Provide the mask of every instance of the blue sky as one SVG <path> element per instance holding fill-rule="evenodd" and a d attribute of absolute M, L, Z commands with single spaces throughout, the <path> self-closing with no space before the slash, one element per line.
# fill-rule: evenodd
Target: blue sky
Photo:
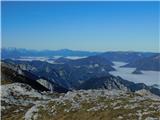
<path fill-rule="evenodd" d="M 61 49 L 66 48 L 76 50 L 103 51 L 129 51 L 127 50 L 136 51 L 158 51 L 159 43 L 159 33 L 158 29 L 159 25 L 159 2 L 2 2 L 2 47 L 12 47 L 34 49 L 42 50 L 43 49 Z"/>

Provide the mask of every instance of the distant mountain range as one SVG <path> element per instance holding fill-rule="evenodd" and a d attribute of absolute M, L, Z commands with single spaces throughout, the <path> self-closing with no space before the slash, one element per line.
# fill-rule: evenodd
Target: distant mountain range
<path fill-rule="evenodd" d="M 101 52 L 93 52 L 85 51 L 81 51 L 75 50 L 77 51 L 67 49 L 55 50 L 41 50 L 43 51 L 33 50 L 22 49 L 12 48 L 2 48 L 1 51 L 1 57 L 6 59 L 7 58 L 16 58 L 25 57 L 23 56 L 28 57 L 26 56 L 31 57 L 29 56 L 36 57 L 40 57 L 38 56 L 45 57 L 61 56 L 65 57 L 68 56 L 90 56 L 99 54 Z"/>

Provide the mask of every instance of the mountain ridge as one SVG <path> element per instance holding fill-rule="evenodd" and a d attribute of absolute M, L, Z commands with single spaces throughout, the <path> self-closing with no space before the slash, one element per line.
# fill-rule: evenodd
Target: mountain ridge
<path fill-rule="evenodd" d="M 154 55 L 144 58 L 131 62 L 121 67 L 134 67 L 138 70 L 147 70 L 160 71 L 160 54 L 155 54 L 157 55 Z"/>
<path fill-rule="evenodd" d="M 52 91 L 59 92 L 67 92 L 68 90 L 55 83 L 52 81 L 50 81 L 46 79 L 41 78 L 30 72 L 25 70 L 21 69 L 19 65 L 10 64 L 2 62 L 1 67 L 1 80 L 4 85 L 7 82 L 5 81 L 10 81 L 12 83 L 18 82 L 20 83 L 24 83 L 29 85 L 36 90 L 43 91 L 49 91 L 54 92 Z M 39 82 L 40 78 L 41 79 L 46 82 L 45 83 L 46 84 L 50 85 L 50 87 L 47 87 L 44 85 L 44 82 Z"/>

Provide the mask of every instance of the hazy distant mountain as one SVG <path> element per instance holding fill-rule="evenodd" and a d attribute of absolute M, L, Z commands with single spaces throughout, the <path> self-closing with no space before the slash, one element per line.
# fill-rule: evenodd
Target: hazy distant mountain
<path fill-rule="evenodd" d="M 127 63 L 134 61 L 147 57 L 151 56 L 156 54 L 157 53 L 145 52 L 130 52 L 132 51 L 128 52 L 120 52 L 116 51 L 118 52 L 108 52 L 100 54 L 100 56 L 102 56 L 106 58 L 111 61 L 116 61 L 129 62 Z"/>
<path fill-rule="evenodd" d="M 95 64 L 102 65 L 107 65 L 108 67 L 108 68 L 114 64 L 109 60 L 101 56 L 95 56 L 97 55 L 93 56 L 90 56 L 88 57 L 75 60 L 71 60 L 67 62 L 67 64 L 76 65 L 77 66 L 78 65 L 82 66 L 95 65 Z"/>
<path fill-rule="evenodd" d="M 17 58 L 30 56 L 34 57 L 38 56 L 45 57 L 62 56 L 64 57 L 69 56 L 90 56 L 99 54 L 99 52 L 93 52 L 85 51 L 71 50 L 67 49 L 55 50 L 41 50 L 43 51 L 33 50 L 22 49 L 12 48 L 2 48 L 1 50 L 1 54 L 2 58 Z"/>
<path fill-rule="evenodd" d="M 138 69 L 139 70 L 147 70 L 160 71 L 160 54 L 157 54 L 150 57 L 148 57 L 138 60 L 137 60 L 128 64 L 122 67 L 134 67 Z"/>

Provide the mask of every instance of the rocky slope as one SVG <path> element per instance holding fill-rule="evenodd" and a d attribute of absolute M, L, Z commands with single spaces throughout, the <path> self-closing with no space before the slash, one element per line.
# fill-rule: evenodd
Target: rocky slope
<path fill-rule="evenodd" d="M 48 93 L 44 92 L 40 93 L 29 86 L 25 84 L 21 83 L 14 83 L 1 86 L 2 92 L 1 91 L 2 115 L 2 120 L 126 120 L 130 119 L 135 120 L 158 120 L 160 115 L 160 97 L 156 96 L 145 90 L 141 90 L 136 92 L 137 93 L 128 92 L 124 90 L 83 90 L 68 92 L 66 94 Z"/>

